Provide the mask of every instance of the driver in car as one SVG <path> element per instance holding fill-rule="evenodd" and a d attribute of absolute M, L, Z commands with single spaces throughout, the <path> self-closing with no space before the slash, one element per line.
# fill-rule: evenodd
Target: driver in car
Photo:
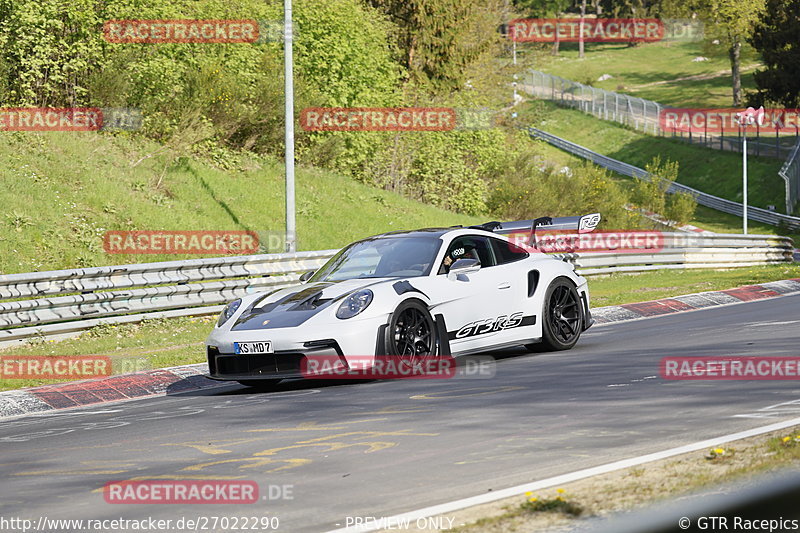
<path fill-rule="evenodd" d="M 470 259 L 475 259 L 479 260 L 479 258 L 475 247 L 466 243 L 460 243 L 451 249 L 445 257 L 439 270 L 439 274 L 445 274 L 449 272 L 449 268 L 456 260 L 465 258 Z"/>

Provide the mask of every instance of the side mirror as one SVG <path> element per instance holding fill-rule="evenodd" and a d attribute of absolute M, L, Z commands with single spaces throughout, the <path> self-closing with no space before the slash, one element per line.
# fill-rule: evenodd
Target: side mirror
<path fill-rule="evenodd" d="M 312 270 L 310 270 L 305 272 L 300 276 L 299 280 L 303 283 L 307 281 L 314 275 L 316 271 Z"/>
<path fill-rule="evenodd" d="M 478 259 L 468 258 L 463 258 L 455 261 L 450 268 L 447 275 L 448 279 L 454 281 L 458 279 L 460 275 L 463 275 L 476 272 L 480 270 L 481 264 Z"/>

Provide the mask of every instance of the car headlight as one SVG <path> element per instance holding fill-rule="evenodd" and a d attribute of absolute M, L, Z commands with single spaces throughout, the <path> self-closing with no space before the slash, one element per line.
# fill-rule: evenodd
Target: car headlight
<path fill-rule="evenodd" d="M 242 299 L 237 299 L 227 304 L 220 315 L 217 323 L 217 327 L 219 327 L 226 323 L 236 312 L 242 303 Z"/>
<path fill-rule="evenodd" d="M 344 299 L 336 311 L 336 317 L 340 319 L 347 319 L 357 315 L 369 306 L 373 299 L 373 292 L 368 289 L 361 289 L 351 294 Z"/>

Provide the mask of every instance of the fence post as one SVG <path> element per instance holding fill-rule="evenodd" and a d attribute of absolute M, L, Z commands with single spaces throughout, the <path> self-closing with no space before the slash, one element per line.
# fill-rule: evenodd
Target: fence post
<path fill-rule="evenodd" d="M 656 111 L 657 115 L 656 118 L 657 130 L 659 134 L 660 134 L 664 133 L 661 127 L 661 113 L 662 109 L 660 104 L 656 103 Z"/>
<path fill-rule="evenodd" d="M 644 99 L 640 99 L 642 102 L 642 112 L 643 128 L 643 132 L 647 133 L 646 132 L 647 130 L 647 126 L 648 118 L 647 113 L 646 100 Z"/>
<path fill-rule="evenodd" d="M 760 144 L 761 146 L 760 137 L 760 128 L 758 122 L 756 122 L 756 132 L 757 130 L 756 139 L 757 139 L 756 144 L 756 156 L 760 155 Z"/>

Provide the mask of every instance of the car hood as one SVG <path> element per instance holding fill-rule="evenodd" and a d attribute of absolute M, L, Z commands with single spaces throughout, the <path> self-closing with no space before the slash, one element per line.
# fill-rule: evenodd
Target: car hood
<path fill-rule="evenodd" d="M 398 278 L 362 278 L 332 282 L 317 282 L 283 288 L 265 294 L 254 301 L 237 319 L 231 329 L 236 330 L 268 329 L 292 327 L 298 326 L 325 309 L 339 304 L 347 295 L 356 290 L 373 286 L 388 281 L 396 281 Z"/>

